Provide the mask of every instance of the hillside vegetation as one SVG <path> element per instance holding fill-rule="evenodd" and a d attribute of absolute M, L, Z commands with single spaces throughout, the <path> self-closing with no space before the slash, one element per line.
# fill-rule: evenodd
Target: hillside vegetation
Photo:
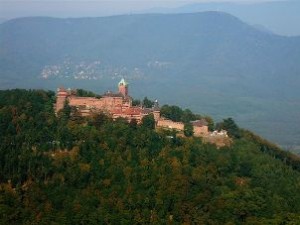
<path fill-rule="evenodd" d="M 297 224 L 300 220 L 300 162 L 298 157 L 281 150 L 248 131 L 237 129 L 240 135 L 233 139 L 232 145 L 218 149 L 213 145 L 202 143 L 200 138 L 181 138 L 167 131 L 156 132 L 146 121 L 140 125 L 119 120 L 113 121 L 105 115 L 98 115 L 88 118 L 82 118 L 71 108 L 66 106 L 56 117 L 53 111 L 54 93 L 50 91 L 36 90 L 9 90 L 0 92 L 0 224 L 184 224 Z"/>

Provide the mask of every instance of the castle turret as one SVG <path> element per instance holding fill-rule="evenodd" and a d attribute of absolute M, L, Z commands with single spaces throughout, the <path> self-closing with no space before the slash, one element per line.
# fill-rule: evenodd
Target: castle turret
<path fill-rule="evenodd" d="M 124 80 L 126 79 L 122 78 L 118 85 L 119 91 L 124 97 L 127 97 L 128 95 L 128 83 Z"/>

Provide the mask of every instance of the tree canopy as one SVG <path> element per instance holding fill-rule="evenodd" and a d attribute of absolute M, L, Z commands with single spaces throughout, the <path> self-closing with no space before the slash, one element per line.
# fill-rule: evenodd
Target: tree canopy
<path fill-rule="evenodd" d="M 54 92 L 35 90 L 18 90 L 0 91 L 0 224 L 217 224 L 298 224 L 300 217 L 300 161 L 298 157 L 282 150 L 249 131 L 238 128 L 239 138 L 234 137 L 232 145 L 218 149 L 215 145 L 203 143 L 201 139 L 193 137 L 187 138 L 177 136 L 166 131 L 155 131 L 150 123 L 151 117 L 146 118 L 141 125 L 130 123 L 121 119 L 113 121 L 110 117 L 104 114 L 99 114 L 84 118 L 66 107 L 61 114 L 55 115 L 53 110 Z M 237 129 L 228 118 L 224 127 Z"/>
<path fill-rule="evenodd" d="M 162 116 L 174 121 L 178 122 L 182 122 L 187 123 L 194 120 L 200 119 L 203 118 L 199 115 L 192 113 L 193 112 L 189 109 L 182 109 L 178 106 L 174 106 L 174 105 L 171 106 L 167 105 L 163 105 L 161 108 L 161 114 Z"/>

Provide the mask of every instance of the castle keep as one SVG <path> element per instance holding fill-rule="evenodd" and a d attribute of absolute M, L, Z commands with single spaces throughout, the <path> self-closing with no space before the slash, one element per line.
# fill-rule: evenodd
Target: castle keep
<path fill-rule="evenodd" d="M 126 119 L 130 121 L 134 119 L 139 123 L 140 123 L 143 117 L 150 114 L 154 115 L 155 122 L 157 127 L 168 129 L 174 129 L 182 132 L 184 128 L 184 124 L 180 122 L 176 122 L 167 119 L 160 116 L 160 109 L 156 100 L 152 108 L 147 108 L 140 106 L 132 106 L 132 98 L 128 94 L 128 83 L 122 78 L 118 85 L 118 92 L 114 93 L 109 91 L 104 94 L 101 98 L 91 97 L 81 97 L 76 95 L 76 91 L 73 91 L 69 89 L 67 90 L 63 88 L 58 88 L 57 92 L 57 96 L 55 108 L 57 114 L 64 106 L 67 102 L 71 107 L 75 107 L 82 116 L 88 116 L 94 113 L 105 113 L 109 115 L 114 119 L 121 117 Z M 199 120 L 197 121 L 192 121 L 195 136 L 204 136 L 208 134 L 208 128 L 206 120 Z"/>

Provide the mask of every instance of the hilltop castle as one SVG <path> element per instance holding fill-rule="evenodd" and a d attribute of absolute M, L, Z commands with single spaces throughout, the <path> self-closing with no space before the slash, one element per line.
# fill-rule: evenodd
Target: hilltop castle
<path fill-rule="evenodd" d="M 87 116 L 92 113 L 96 113 L 103 112 L 112 116 L 113 119 L 120 117 L 124 118 L 130 121 L 134 118 L 139 124 L 143 117 L 151 113 L 153 114 L 156 121 L 160 118 L 160 112 L 157 101 L 152 108 L 145 108 L 141 106 L 132 106 L 132 98 L 128 94 L 128 83 L 122 78 L 118 85 L 118 91 L 119 92 L 115 93 L 108 91 L 100 98 L 90 97 L 80 97 L 76 95 L 76 91 L 68 90 L 62 88 L 58 88 L 57 93 L 57 97 L 55 109 L 56 113 L 63 108 L 66 101 L 67 101 L 69 105 L 75 108 L 80 112 L 82 116 Z"/>
<path fill-rule="evenodd" d="M 76 108 L 82 116 L 88 116 L 94 113 L 105 113 L 109 115 L 114 119 L 119 118 L 124 118 L 130 121 L 134 119 L 139 123 L 141 123 L 143 117 L 150 114 L 153 114 L 155 119 L 156 127 L 159 127 L 169 129 L 174 129 L 180 131 L 184 131 L 184 124 L 181 122 L 175 122 L 160 116 L 160 109 L 157 100 L 155 102 L 152 108 L 146 108 L 142 106 L 132 106 L 132 98 L 128 94 L 128 83 L 122 78 L 118 85 L 118 92 L 114 93 L 109 91 L 104 94 L 101 98 L 91 97 L 80 97 L 76 95 L 76 91 L 73 91 L 69 89 L 67 90 L 63 88 L 58 88 L 57 92 L 57 96 L 55 108 L 56 113 L 61 110 L 64 106 L 66 102 L 72 107 Z M 208 129 L 207 122 L 203 119 L 201 120 L 193 121 L 191 122 L 193 126 L 195 136 L 204 136 L 209 134 Z"/>

